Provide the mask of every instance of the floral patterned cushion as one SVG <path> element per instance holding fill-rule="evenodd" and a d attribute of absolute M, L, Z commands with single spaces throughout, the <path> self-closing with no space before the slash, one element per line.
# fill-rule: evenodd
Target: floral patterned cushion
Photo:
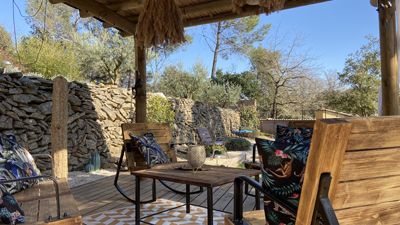
<path fill-rule="evenodd" d="M 24 177 L 31 177 L 40 175 L 40 172 L 35 163 L 33 158 L 29 152 L 19 144 L 18 144 L 14 135 L 0 135 L 0 180 L 11 180 Z M 36 181 L 27 181 L 25 182 L 20 182 L 9 184 L 0 185 L 0 189 L 7 192 L 14 193 L 21 191 L 32 186 L 38 182 Z"/>
<path fill-rule="evenodd" d="M 284 126 L 277 125 L 276 136 L 276 142 L 281 142 L 289 144 L 310 144 L 313 132 L 313 128 L 292 128 Z"/>
<path fill-rule="evenodd" d="M 297 207 L 300 199 L 301 190 L 305 168 L 309 150 L 309 145 L 305 144 L 290 144 L 283 142 L 277 142 L 256 138 L 257 147 L 262 160 L 262 185 L 272 194 L 276 196 L 279 200 L 295 207 Z M 264 208 L 266 216 L 266 219 L 270 225 L 274 225 L 295 224 L 295 216 L 289 213 L 276 203 L 271 201 L 267 198 L 264 199 L 265 204 Z"/>
<path fill-rule="evenodd" d="M 134 143 L 134 144 L 138 146 L 146 161 L 149 166 L 152 166 L 158 164 L 162 164 L 171 162 L 170 158 L 167 155 L 157 143 L 155 138 L 153 134 L 151 133 L 146 133 L 142 136 L 136 136 L 130 133 L 131 139 Z"/>

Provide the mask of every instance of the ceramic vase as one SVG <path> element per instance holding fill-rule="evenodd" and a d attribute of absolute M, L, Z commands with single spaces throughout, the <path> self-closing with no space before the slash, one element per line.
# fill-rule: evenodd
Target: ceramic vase
<path fill-rule="evenodd" d="M 190 166 L 194 169 L 200 169 L 203 165 L 205 162 L 206 158 L 206 154 L 205 147 L 203 146 L 190 146 L 188 152 L 188 162 Z"/>

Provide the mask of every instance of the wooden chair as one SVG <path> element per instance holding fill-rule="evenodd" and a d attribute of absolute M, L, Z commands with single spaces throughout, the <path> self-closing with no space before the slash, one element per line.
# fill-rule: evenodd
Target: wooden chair
<path fill-rule="evenodd" d="M 172 132 L 169 124 L 165 123 L 125 123 L 121 125 L 122 131 L 123 142 L 124 142 L 121 152 L 120 158 L 118 162 L 116 175 L 114 181 L 114 185 L 121 194 L 128 200 L 132 202 L 136 201 L 130 198 L 118 183 L 119 176 L 124 158 L 126 152 L 126 159 L 129 172 L 150 168 L 145 159 L 142 153 L 140 152 L 139 147 L 132 144 L 130 134 L 138 136 L 142 136 L 146 133 L 152 133 L 154 136 L 158 144 L 171 160 L 172 163 L 177 162 L 177 158 L 175 150 L 171 149 Z M 186 194 L 186 192 L 182 192 L 174 189 L 169 186 L 163 181 L 159 180 L 161 184 L 170 190 L 178 194 Z M 153 179 L 152 191 L 155 193 L 156 190 L 155 185 L 155 180 Z M 194 194 L 202 192 L 203 190 L 201 187 L 200 190 L 189 193 Z M 155 201 L 154 195 L 152 200 L 143 202 L 144 203 Z"/>
<path fill-rule="evenodd" d="M 0 181 L 0 184 L 4 184 L 24 181 L 29 180 L 38 180 L 39 183 L 30 188 L 24 190 L 13 195 L 21 205 L 25 212 L 25 224 L 35 224 L 58 225 L 82 225 L 82 218 L 75 200 L 68 185 L 67 179 L 57 179 L 53 177 L 45 175 L 35 177 L 21 178 L 13 180 L 8 180 Z M 35 158 L 45 156 L 51 158 L 50 155 L 41 154 L 32 156 Z"/>
<path fill-rule="evenodd" d="M 197 128 L 197 132 L 203 145 L 208 146 L 225 146 L 225 140 L 214 140 L 211 136 L 207 128 L 199 127 L 201 128 Z M 215 157 L 215 149 L 213 149 L 212 156 L 214 159 Z M 226 156 L 229 158 L 227 151 L 225 151 Z"/>
<path fill-rule="evenodd" d="M 392 117 L 354 118 L 330 119 L 318 120 L 315 125 L 310 151 L 306 167 L 304 181 L 298 209 L 294 212 L 296 216 L 296 225 L 323 224 L 361 224 L 365 225 L 374 224 L 398 224 L 400 216 L 400 198 L 398 194 L 400 182 L 400 164 L 399 160 L 400 154 L 400 116 Z M 238 178 L 236 192 L 240 192 L 240 183 L 247 182 L 259 189 L 260 185 L 244 178 Z M 236 200 L 234 220 L 242 219 L 239 201 L 240 195 Z M 331 178 L 331 182 L 327 182 L 326 176 Z"/>

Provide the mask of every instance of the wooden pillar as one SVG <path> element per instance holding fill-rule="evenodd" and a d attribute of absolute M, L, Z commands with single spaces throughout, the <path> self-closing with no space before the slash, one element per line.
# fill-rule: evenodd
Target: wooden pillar
<path fill-rule="evenodd" d="M 138 43 L 139 43 L 136 38 L 135 41 L 135 54 L 136 76 L 136 85 L 139 84 L 137 87 L 136 92 L 135 106 L 136 116 L 136 123 L 145 123 L 147 120 L 147 107 L 146 84 L 146 49 Z"/>
<path fill-rule="evenodd" d="M 383 115 L 399 115 L 399 97 L 398 74 L 397 48 L 396 31 L 396 15 L 395 17 L 396 5 L 395 0 L 378 0 L 379 22 L 380 35 L 381 53 L 381 61 L 382 83 L 382 109 Z"/>
<path fill-rule="evenodd" d="M 53 80 L 52 108 L 51 133 L 51 144 L 53 161 L 52 163 L 53 167 L 52 168 L 53 176 L 61 179 L 68 178 L 68 152 L 67 148 L 68 120 L 68 83 L 66 79 L 62 77 L 58 77 Z"/>

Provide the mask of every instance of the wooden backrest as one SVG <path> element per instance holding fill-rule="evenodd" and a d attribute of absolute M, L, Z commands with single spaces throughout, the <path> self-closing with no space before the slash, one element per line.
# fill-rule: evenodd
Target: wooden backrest
<path fill-rule="evenodd" d="M 202 143 L 206 145 L 211 145 L 213 144 L 213 140 L 207 128 L 197 128 L 197 132 L 199 136 Z"/>
<path fill-rule="evenodd" d="M 329 172 L 333 176 L 329 195 L 340 224 L 398 224 L 400 216 L 400 197 L 398 193 L 400 185 L 400 163 L 397 158 L 400 154 L 400 116 L 396 117 L 356 118 L 330 119 L 320 120 L 316 122 L 306 169 L 304 182 L 296 220 L 296 225 L 310 224 L 318 187 L 319 178 L 322 173 Z"/>
<path fill-rule="evenodd" d="M 400 116 L 394 117 L 380 117 L 364 119 L 356 118 L 348 119 L 352 124 L 352 128 L 343 162 L 336 193 L 333 199 L 333 206 L 341 224 L 396 224 L 400 223 L 400 123 Z"/>
<path fill-rule="evenodd" d="M 141 136 L 146 133 L 151 133 L 154 135 L 157 142 L 160 146 L 166 153 L 170 157 L 173 162 L 177 162 L 177 158 L 174 150 L 170 148 L 170 144 L 172 139 L 172 132 L 169 124 L 165 123 L 125 123 L 121 125 L 124 143 L 129 143 L 131 139 L 130 135 L 131 133 L 138 136 Z"/>

